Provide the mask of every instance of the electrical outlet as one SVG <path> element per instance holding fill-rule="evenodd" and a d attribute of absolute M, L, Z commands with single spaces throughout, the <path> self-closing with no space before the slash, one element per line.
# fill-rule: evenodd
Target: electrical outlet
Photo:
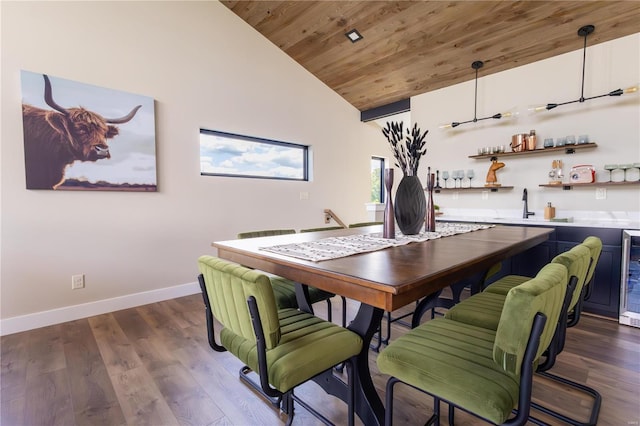
<path fill-rule="evenodd" d="M 459 193 L 460 192 L 457 191 L 453 192 L 452 197 L 453 200 L 457 200 L 459 197 Z"/>
<path fill-rule="evenodd" d="M 84 274 L 80 274 L 76 275 L 72 275 L 72 289 L 81 289 L 85 287 L 85 285 Z"/>
<path fill-rule="evenodd" d="M 488 200 L 489 196 L 489 191 L 482 191 L 481 196 L 482 200 Z"/>
<path fill-rule="evenodd" d="M 299 193 L 299 199 L 302 200 L 307 200 L 309 197 L 309 193 L 305 191 L 303 191 Z"/>
<path fill-rule="evenodd" d="M 606 199 L 606 188 L 596 188 L 596 192 L 595 196 L 596 200 L 602 200 Z"/>

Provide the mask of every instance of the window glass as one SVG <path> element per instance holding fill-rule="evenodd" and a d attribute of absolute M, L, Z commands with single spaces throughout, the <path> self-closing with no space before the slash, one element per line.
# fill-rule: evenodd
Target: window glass
<path fill-rule="evenodd" d="M 308 146 L 286 142 L 272 140 L 203 129 L 200 129 L 200 161 L 201 175 L 209 175 L 296 180 L 308 181 L 308 157 L 309 151 Z"/>
<path fill-rule="evenodd" d="M 383 182 L 384 182 L 384 176 L 385 162 L 384 158 L 374 156 L 371 159 L 371 202 L 378 203 L 384 203 L 385 199 L 385 190 Z"/>

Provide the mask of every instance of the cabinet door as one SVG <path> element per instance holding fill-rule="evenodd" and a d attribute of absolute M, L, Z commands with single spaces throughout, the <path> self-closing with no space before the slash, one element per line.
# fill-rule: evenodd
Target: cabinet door
<path fill-rule="evenodd" d="M 593 286 L 589 300 L 585 301 L 583 305 L 583 311 L 614 318 L 618 318 L 619 302 L 619 294 L 621 271 L 621 246 L 603 245 L 602 251 L 594 273 L 592 284 Z M 558 254 L 570 249 L 578 243 L 573 242 L 558 242 Z"/>
<path fill-rule="evenodd" d="M 549 240 L 511 258 L 511 273 L 517 275 L 532 277 L 536 276 L 539 271 L 555 257 L 556 253 L 556 241 Z"/>

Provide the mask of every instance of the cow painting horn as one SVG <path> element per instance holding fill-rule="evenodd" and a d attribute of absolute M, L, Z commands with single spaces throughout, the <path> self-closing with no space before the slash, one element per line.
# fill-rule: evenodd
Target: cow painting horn
<path fill-rule="evenodd" d="M 130 113 L 125 116 L 121 118 L 113 119 L 105 119 L 106 122 L 112 124 L 120 124 L 128 122 L 134 117 L 137 112 L 142 106 L 143 105 L 138 105 L 132 109 Z"/>
<path fill-rule="evenodd" d="M 51 83 L 48 76 L 45 74 L 43 74 L 45 85 L 45 91 L 44 96 L 46 104 L 58 111 L 66 115 L 70 114 L 66 109 L 60 106 L 53 100 Z"/>

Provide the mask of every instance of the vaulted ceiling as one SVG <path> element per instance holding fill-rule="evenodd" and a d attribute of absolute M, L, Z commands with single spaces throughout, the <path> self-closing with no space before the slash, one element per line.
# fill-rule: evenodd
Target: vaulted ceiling
<path fill-rule="evenodd" d="M 581 25 L 595 24 L 595 32 L 588 37 L 588 46 L 640 32 L 640 1 L 238 1 L 222 0 L 223 4 L 359 110 L 364 111 L 423 93 L 446 87 L 476 78 L 471 63 L 477 60 L 485 61 L 480 77 L 583 48 L 584 39 L 576 34 Z M 344 34 L 355 28 L 364 38 L 353 44 Z M 577 73 L 582 64 L 576 64 Z"/>

